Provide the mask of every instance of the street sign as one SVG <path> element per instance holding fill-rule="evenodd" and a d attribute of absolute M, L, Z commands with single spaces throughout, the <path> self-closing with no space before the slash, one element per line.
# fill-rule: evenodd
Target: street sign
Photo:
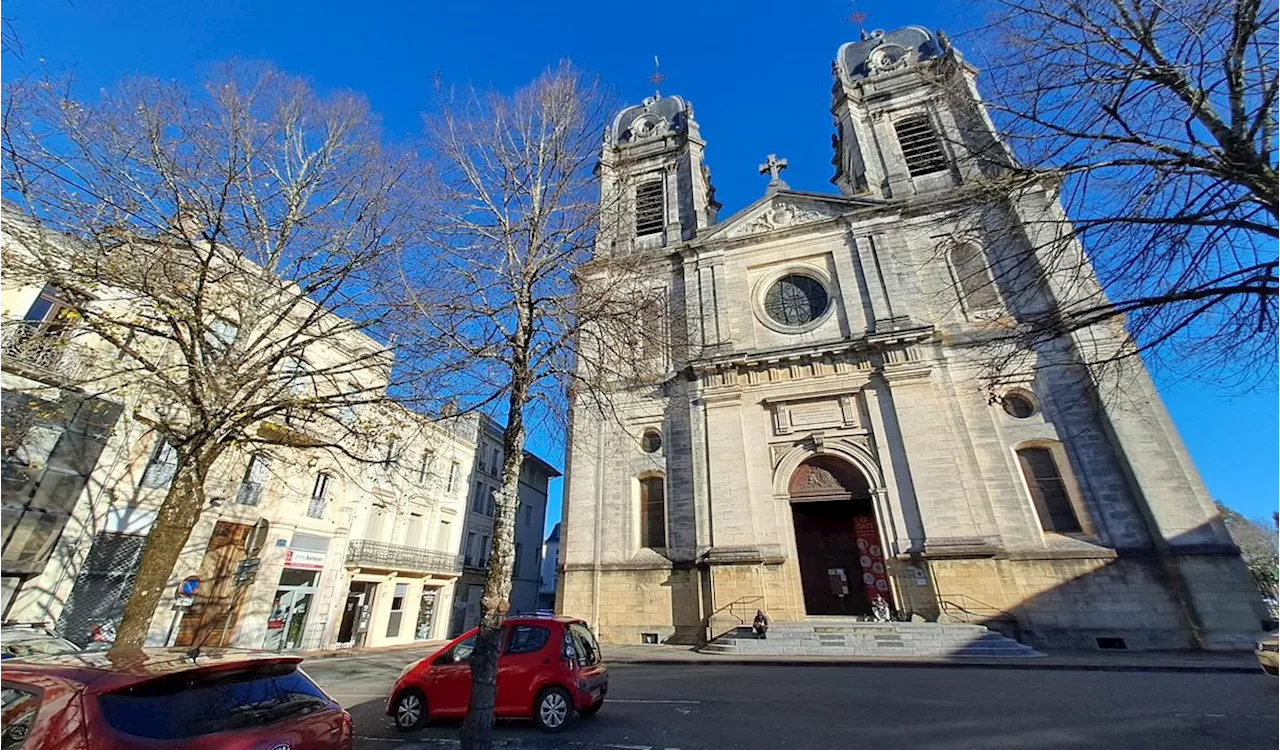
<path fill-rule="evenodd" d="M 195 595 L 200 585 L 200 579 L 196 576 L 190 576 L 181 582 L 178 589 L 178 597 L 191 597 Z"/>
<path fill-rule="evenodd" d="M 261 558 L 252 557 L 247 559 L 240 561 L 237 566 L 233 583 L 238 586 L 242 586 L 250 584 L 256 579 L 256 575 L 261 564 Z"/>
<path fill-rule="evenodd" d="M 176 596 L 174 602 L 173 609 L 185 609 L 194 605 L 194 596 Z"/>
<path fill-rule="evenodd" d="M 261 550 L 265 544 L 270 528 L 269 522 L 264 518 L 257 521 L 246 537 L 244 550 L 247 557 L 251 558 L 257 555 Z"/>

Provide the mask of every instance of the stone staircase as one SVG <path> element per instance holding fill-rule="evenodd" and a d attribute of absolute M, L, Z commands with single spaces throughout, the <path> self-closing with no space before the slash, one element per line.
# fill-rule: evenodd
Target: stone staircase
<path fill-rule="evenodd" d="M 770 626 L 767 639 L 757 639 L 749 626 L 742 626 L 716 638 L 700 650 L 705 653 L 733 655 L 921 657 L 1034 657 L 1044 655 L 1029 647 L 978 625 L 970 624 L 898 622 L 870 622 L 850 617 L 813 617 L 801 622 L 777 622 Z"/>

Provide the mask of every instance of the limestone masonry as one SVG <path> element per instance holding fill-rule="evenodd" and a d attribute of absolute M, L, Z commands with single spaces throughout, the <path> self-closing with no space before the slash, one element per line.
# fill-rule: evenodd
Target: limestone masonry
<path fill-rule="evenodd" d="M 998 381 L 987 380 L 993 343 L 1010 323 L 1098 292 L 1092 274 L 1057 272 L 1064 255 L 1089 269 L 1081 248 L 1062 236 L 1065 222 L 1052 182 L 1008 188 L 1012 157 L 997 138 L 976 91 L 976 71 L 940 36 L 911 26 L 843 45 L 833 67 L 835 195 L 792 191 L 784 181 L 785 160 L 770 155 L 760 167 L 770 182 L 763 198 L 721 222 L 692 105 L 675 96 L 657 96 L 616 115 L 598 163 L 611 230 L 601 233 L 598 259 L 644 259 L 636 280 L 663 300 L 662 314 L 642 313 L 636 356 L 648 372 L 617 387 L 605 412 L 576 395 L 568 460 L 557 611 L 586 618 L 605 641 L 701 643 L 750 621 L 758 609 L 780 624 L 828 614 L 870 616 L 880 605 L 903 617 L 988 624 L 1037 647 L 1248 648 L 1263 616 L 1257 594 L 1146 371 L 1137 359 L 1092 367 L 1126 341 L 1122 325 L 1102 325 L 1055 340 L 1013 360 Z"/>

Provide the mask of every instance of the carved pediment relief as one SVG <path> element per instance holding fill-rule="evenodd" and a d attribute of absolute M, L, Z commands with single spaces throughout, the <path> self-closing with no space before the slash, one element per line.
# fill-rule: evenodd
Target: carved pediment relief
<path fill-rule="evenodd" d="M 809 204 L 777 199 L 761 207 L 754 213 L 743 218 L 727 232 L 727 237 L 739 237 L 793 227 L 802 224 L 815 222 L 834 217 L 840 214 L 832 208 L 815 203 Z"/>

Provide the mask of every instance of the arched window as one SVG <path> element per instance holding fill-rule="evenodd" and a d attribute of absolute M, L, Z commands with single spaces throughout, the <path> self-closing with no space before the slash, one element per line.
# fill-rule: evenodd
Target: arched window
<path fill-rule="evenodd" d="M 902 118 L 894 123 L 895 132 L 910 176 L 914 177 L 947 170 L 946 156 L 935 130 L 927 115 L 918 114 Z"/>
<path fill-rule="evenodd" d="M 1077 533 L 1083 531 L 1051 449 L 1044 447 L 1030 447 L 1017 450 L 1018 460 L 1043 531 L 1062 533 Z"/>
<path fill-rule="evenodd" d="M 639 479 L 640 523 L 640 540 L 641 546 L 653 549 L 661 549 L 667 546 L 666 512 L 664 476 L 649 476 Z"/>
<path fill-rule="evenodd" d="M 635 210 L 636 218 L 636 236 L 642 236 L 660 233 L 665 225 L 664 210 L 663 184 L 661 179 L 653 179 L 640 183 L 636 188 Z"/>
<path fill-rule="evenodd" d="M 1000 307 L 1000 299 L 983 253 L 979 247 L 970 243 L 965 243 L 953 247 L 949 253 L 949 263 L 961 302 L 966 312 L 996 309 Z"/>

